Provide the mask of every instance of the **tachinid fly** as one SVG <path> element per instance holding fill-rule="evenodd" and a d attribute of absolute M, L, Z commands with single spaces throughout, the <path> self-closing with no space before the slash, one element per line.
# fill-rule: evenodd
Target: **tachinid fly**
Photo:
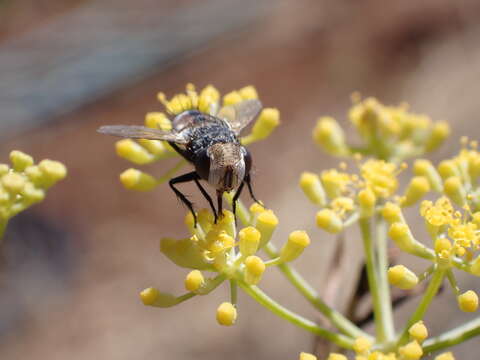
<path fill-rule="evenodd" d="M 185 182 L 194 181 L 202 194 L 208 202 L 213 212 L 216 223 L 219 216 L 222 216 L 222 196 L 224 192 L 237 189 L 233 198 L 232 209 L 236 216 L 236 203 L 246 183 L 252 199 L 257 202 L 252 190 L 250 174 L 252 162 L 251 155 L 238 139 L 241 130 L 257 117 L 262 107 L 260 101 L 256 99 L 249 99 L 233 105 L 223 107 L 215 116 L 204 113 L 197 110 L 188 110 L 177 115 L 172 122 L 172 130 L 166 131 L 140 126 L 129 126 L 119 125 L 103 126 L 98 129 L 100 133 L 134 139 L 163 140 L 168 142 L 178 153 L 195 167 L 195 171 L 173 178 L 169 182 L 170 187 L 178 197 L 190 210 L 194 218 L 195 226 L 197 221 L 192 203 L 176 188 L 176 184 Z M 216 189 L 217 205 L 217 210 L 210 196 L 199 181 L 203 179 Z"/>

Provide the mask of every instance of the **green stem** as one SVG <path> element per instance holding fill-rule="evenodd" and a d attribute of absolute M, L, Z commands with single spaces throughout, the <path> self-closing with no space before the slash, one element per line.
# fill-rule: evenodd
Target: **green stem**
<path fill-rule="evenodd" d="M 342 334 L 337 334 L 319 326 L 314 322 L 303 317 L 287 309 L 273 300 L 259 288 L 255 286 L 248 285 L 242 282 L 239 282 L 240 287 L 249 295 L 260 304 L 278 316 L 301 328 L 326 339 L 345 349 L 351 349 L 354 343 L 353 339 Z"/>
<path fill-rule="evenodd" d="M 320 298 L 318 294 L 306 280 L 290 265 L 286 263 L 278 264 L 279 269 L 296 289 L 318 310 L 335 326 L 344 334 L 354 337 L 358 337 L 362 336 L 370 339 L 372 337 L 363 331 L 357 326 L 341 314 L 330 307 Z M 278 251 L 272 243 L 268 243 L 264 249 L 270 258 L 274 259 L 278 257 Z"/>
<path fill-rule="evenodd" d="M 424 342 L 423 347 L 424 352 L 427 354 L 431 352 L 441 350 L 445 348 L 448 348 L 463 342 L 475 336 L 480 335 L 480 316 L 451 330 L 440 335 L 429 339 Z"/>
<path fill-rule="evenodd" d="M 377 268 L 375 263 L 374 246 L 371 235 L 370 223 L 369 219 L 364 218 L 359 221 L 364 246 L 365 256 L 365 262 L 367 273 L 369 288 L 371 293 L 373 306 L 374 316 L 377 338 L 378 341 L 382 343 L 387 340 L 387 329 L 389 326 L 387 320 L 384 316 L 383 309 L 381 303 L 382 301 L 380 292 Z"/>
<path fill-rule="evenodd" d="M 238 290 L 237 283 L 236 281 L 231 279 L 229 282 L 230 282 L 230 292 L 231 302 L 234 306 L 235 305 L 237 304 Z"/>
<path fill-rule="evenodd" d="M 383 321 L 385 336 L 387 342 L 394 340 L 395 336 L 390 289 L 390 288 L 387 276 L 388 266 L 388 253 L 387 230 L 385 221 L 382 216 L 377 215 L 375 224 L 378 250 L 378 261 L 377 274 L 379 290 L 379 294 L 380 310 L 383 316 Z"/>
<path fill-rule="evenodd" d="M 187 160 L 182 159 L 179 161 L 170 169 L 160 177 L 157 180 L 157 185 L 159 185 L 169 180 L 182 168 L 187 164 Z"/>
<path fill-rule="evenodd" d="M 445 270 L 441 269 L 437 267 L 433 273 L 431 280 L 422 298 L 415 311 L 407 322 L 407 323 L 397 343 L 397 347 L 402 345 L 406 343 L 408 339 L 408 331 L 410 327 L 418 321 L 422 320 L 431 302 L 437 293 L 442 283 L 445 276 Z"/>

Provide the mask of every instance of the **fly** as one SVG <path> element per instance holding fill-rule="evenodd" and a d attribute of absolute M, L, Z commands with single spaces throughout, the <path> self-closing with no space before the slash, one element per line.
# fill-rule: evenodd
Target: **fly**
<path fill-rule="evenodd" d="M 169 180 L 169 185 L 178 198 L 187 206 L 194 218 L 194 224 L 197 225 L 197 218 L 192 204 L 182 192 L 176 188 L 176 184 L 194 181 L 202 194 L 208 202 L 213 212 L 216 223 L 223 213 L 223 193 L 236 190 L 232 203 L 232 209 L 235 217 L 236 213 L 236 203 L 246 183 L 252 200 L 258 203 L 252 189 L 250 173 L 252 162 L 251 154 L 240 142 L 238 137 L 242 129 L 257 117 L 262 107 L 261 102 L 256 99 L 249 99 L 233 105 L 223 107 L 215 116 L 195 110 L 189 110 L 176 115 L 172 122 L 172 130 L 167 131 L 140 126 L 110 125 L 99 127 L 98 132 L 105 134 L 134 139 L 161 140 L 166 141 L 185 159 L 194 166 L 195 170 Z M 204 180 L 216 190 L 217 206 L 216 210 L 212 199 L 199 180 Z"/>

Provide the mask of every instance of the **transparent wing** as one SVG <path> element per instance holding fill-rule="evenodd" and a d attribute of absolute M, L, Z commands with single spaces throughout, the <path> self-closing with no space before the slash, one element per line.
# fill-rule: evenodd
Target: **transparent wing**
<path fill-rule="evenodd" d="M 229 123 L 233 131 L 238 135 L 241 131 L 244 128 L 253 120 L 257 117 L 262 108 L 261 102 L 257 99 L 252 99 L 248 100 L 245 100 L 234 105 L 226 106 L 221 109 L 217 115 L 217 117 L 224 119 Z"/>
<path fill-rule="evenodd" d="M 97 130 L 99 133 L 116 136 L 127 138 L 136 139 L 161 140 L 174 142 L 180 144 L 186 144 L 187 140 L 182 133 L 178 133 L 156 129 L 140 126 L 110 125 L 109 125 L 110 126 L 102 126 Z"/>

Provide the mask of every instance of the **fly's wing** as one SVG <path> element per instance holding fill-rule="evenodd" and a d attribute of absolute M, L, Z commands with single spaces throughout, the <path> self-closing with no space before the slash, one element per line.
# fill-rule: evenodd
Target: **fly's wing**
<path fill-rule="evenodd" d="M 185 136 L 185 134 L 167 131 L 140 126 L 111 125 L 101 127 L 97 130 L 99 133 L 133 139 L 163 140 L 166 141 L 174 142 L 178 144 L 185 144 L 188 142 Z"/>
<path fill-rule="evenodd" d="M 248 99 L 250 100 L 245 100 L 236 104 L 223 107 L 216 116 L 220 118 L 225 119 L 230 125 L 230 126 L 237 136 L 241 131 L 244 128 L 253 120 L 257 117 L 261 110 L 262 106 L 261 102 L 257 99 Z"/>

